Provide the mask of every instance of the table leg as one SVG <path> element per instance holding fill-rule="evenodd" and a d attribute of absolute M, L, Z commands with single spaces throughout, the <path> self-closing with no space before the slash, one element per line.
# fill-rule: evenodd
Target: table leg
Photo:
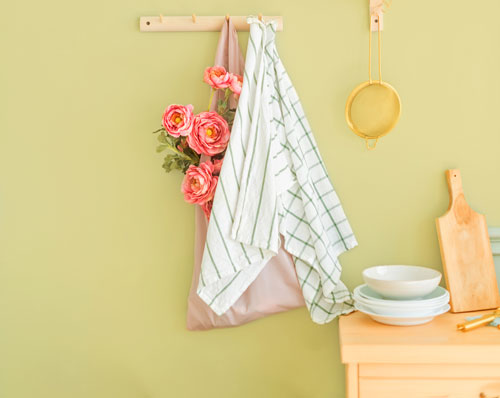
<path fill-rule="evenodd" d="M 358 371 L 359 367 L 357 363 L 347 363 L 346 366 L 346 398 L 359 398 L 359 376 Z"/>

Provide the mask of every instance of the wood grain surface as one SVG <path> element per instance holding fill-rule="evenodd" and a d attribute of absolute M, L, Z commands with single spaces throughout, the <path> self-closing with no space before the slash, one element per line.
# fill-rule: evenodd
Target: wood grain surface
<path fill-rule="evenodd" d="M 447 170 L 446 174 L 450 196 L 450 204 L 447 212 L 436 220 L 437 230 L 447 287 L 451 296 L 451 312 L 462 312 L 496 308 L 500 306 L 500 297 L 498 289 L 492 253 L 485 216 L 477 213 L 470 208 L 465 199 L 459 170 Z"/>

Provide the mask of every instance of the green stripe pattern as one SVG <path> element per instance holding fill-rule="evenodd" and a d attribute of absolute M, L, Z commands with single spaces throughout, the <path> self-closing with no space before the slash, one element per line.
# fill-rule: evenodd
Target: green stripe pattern
<path fill-rule="evenodd" d="M 338 256 L 358 244 L 330 180 L 299 99 L 278 55 L 275 44 L 276 22 L 264 23 L 250 16 L 250 35 L 245 67 L 245 77 L 229 145 L 220 175 L 209 224 L 198 289 L 199 296 L 219 315 L 227 311 L 255 279 L 270 259 L 277 254 L 283 237 L 285 249 L 293 256 L 298 280 L 313 322 L 321 324 L 329 322 L 339 314 L 351 312 L 353 308 L 351 294 L 340 279 L 341 267 Z"/>

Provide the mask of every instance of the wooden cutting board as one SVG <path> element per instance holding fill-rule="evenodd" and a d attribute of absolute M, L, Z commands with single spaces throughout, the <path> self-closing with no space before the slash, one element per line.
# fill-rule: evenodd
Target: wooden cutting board
<path fill-rule="evenodd" d="M 437 230 L 446 282 L 451 298 L 451 312 L 457 312 L 473 311 L 500 307 L 500 295 L 498 289 L 492 253 L 485 216 L 477 213 L 470 208 L 465 199 L 459 170 L 446 170 L 446 173 L 450 196 L 450 204 L 448 210 L 443 216 L 436 219 Z"/>

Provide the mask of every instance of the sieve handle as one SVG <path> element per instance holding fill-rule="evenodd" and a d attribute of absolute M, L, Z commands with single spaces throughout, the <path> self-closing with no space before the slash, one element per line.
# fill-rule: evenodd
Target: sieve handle
<path fill-rule="evenodd" d="M 381 70 L 381 41 L 380 18 L 380 13 L 379 15 L 378 13 L 374 15 L 377 15 L 379 23 L 377 24 L 378 28 L 378 65 L 379 79 L 379 83 L 383 82 L 382 81 Z M 370 15 L 369 41 L 369 81 L 371 85 L 373 81 L 372 78 L 371 66 L 372 54 L 372 15 Z"/>

